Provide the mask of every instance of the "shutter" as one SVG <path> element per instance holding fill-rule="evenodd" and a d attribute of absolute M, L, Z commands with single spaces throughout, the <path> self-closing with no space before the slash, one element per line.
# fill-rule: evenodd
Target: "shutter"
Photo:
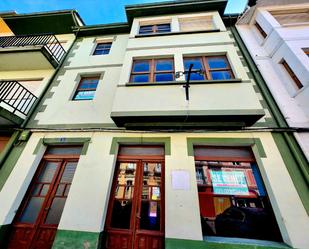
<path fill-rule="evenodd" d="M 187 18 L 179 19 L 180 29 L 180 31 L 194 31 L 205 30 L 209 30 L 214 29 L 214 27 L 211 16 L 206 16 L 208 17 L 191 18 Z"/>

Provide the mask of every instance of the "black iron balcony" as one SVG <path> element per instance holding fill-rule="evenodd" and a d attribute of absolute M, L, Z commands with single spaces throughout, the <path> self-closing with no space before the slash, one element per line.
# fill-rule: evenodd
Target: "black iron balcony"
<path fill-rule="evenodd" d="M 18 82 L 16 81 L 0 81 L 0 105 L 3 109 L 4 108 L 13 114 L 15 114 L 19 116 L 27 116 L 33 104 L 34 104 L 37 99 L 38 98 L 27 89 Z"/>
<path fill-rule="evenodd" d="M 44 35 L 28 35 L 8 36 L 0 37 L 0 52 L 19 52 L 41 50 L 44 55 L 54 67 L 57 67 L 63 58 L 66 52 L 58 40 L 55 35 L 48 34 Z M 1 48 L 6 49 L 1 51 Z"/>

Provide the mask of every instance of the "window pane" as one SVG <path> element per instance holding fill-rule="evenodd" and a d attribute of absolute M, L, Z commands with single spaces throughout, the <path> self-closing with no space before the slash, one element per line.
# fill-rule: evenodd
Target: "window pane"
<path fill-rule="evenodd" d="M 78 88 L 81 89 L 87 89 L 91 88 L 96 89 L 97 85 L 99 81 L 99 79 L 82 79 L 82 80 Z"/>
<path fill-rule="evenodd" d="M 46 219 L 45 224 L 59 224 L 59 223 L 62 213 L 66 200 L 66 198 L 63 198 L 55 197 L 52 203 L 51 208 L 50 208 Z"/>
<path fill-rule="evenodd" d="M 211 76 L 213 80 L 229 79 L 233 78 L 232 77 L 230 72 L 228 71 L 217 71 L 215 72 L 211 72 Z"/>
<path fill-rule="evenodd" d="M 155 80 L 156 82 L 165 81 L 173 81 L 173 74 L 169 73 L 167 74 L 156 74 L 155 76 Z"/>
<path fill-rule="evenodd" d="M 60 181 L 62 183 L 71 183 L 76 169 L 77 163 L 78 162 L 70 162 L 68 163 L 67 163 L 64 171 Z"/>
<path fill-rule="evenodd" d="M 207 57 L 209 68 L 211 69 L 224 68 L 228 68 L 228 65 L 226 59 L 222 57 L 212 57 L 214 58 L 209 57 L 208 59 Z"/>
<path fill-rule="evenodd" d="M 157 32 L 161 33 L 165 32 L 169 32 L 171 31 L 170 24 L 160 24 L 156 25 L 157 27 Z"/>
<path fill-rule="evenodd" d="M 96 49 L 110 49 L 111 47 L 111 43 L 101 43 L 97 45 Z"/>
<path fill-rule="evenodd" d="M 172 71 L 173 69 L 173 61 L 171 60 L 156 60 L 156 71 Z"/>
<path fill-rule="evenodd" d="M 149 82 L 149 75 L 147 74 L 143 74 L 141 75 L 133 75 L 131 79 L 132 82 Z"/>
<path fill-rule="evenodd" d="M 32 197 L 28 203 L 27 206 L 23 212 L 21 216 L 19 221 L 25 223 L 35 223 L 37 217 L 41 209 L 44 199 L 43 197 Z"/>
<path fill-rule="evenodd" d="M 62 196 L 63 195 L 64 187 L 65 189 L 65 184 L 59 184 L 56 192 L 56 196 Z"/>
<path fill-rule="evenodd" d="M 78 91 L 75 97 L 74 96 L 74 100 L 92 100 L 94 97 L 95 91 Z"/>
<path fill-rule="evenodd" d="M 195 73 L 191 73 L 190 80 L 205 80 L 205 76 L 203 74 Z M 187 74 L 186 76 L 186 81 L 187 79 Z"/>
<path fill-rule="evenodd" d="M 38 179 L 39 182 L 45 182 L 50 183 L 52 180 L 56 171 L 58 164 L 57 162 L 47 162 L 42 170 Z"/>
<path fill-rule="evenodd" d="M 65 154 L 80 155 L 82 150 L 82 146 L 68 146 L 62 147 L 50 146 L 52 147 L 48 147 L 46 154 L 61 155 Z"/>
<path fill-rule="evenodd" d="M 186 71 L 189 70 L 190 64 L 193 64 L 192 70 L 193 69 L 199 70 L 204 68 L 203 67 L 202 62 L 200 58 L 194 58 L 192 59 L 184 59 L 184 66 Z"/>
<path fill-rule="evenodd" d="M 139 34 L 143 34 L 152 33 L 153 31 L 153 25 L 147 25 L 145 26 L 140 26 Z"/>
<path fill-rule="evenodd" d="M 142 201 L 141 208 L 141 212 L 140 217 L 141 215 L 140 223 L 140 227 L 141 229 L 150 230 L 160 230 L 160 204 L 159 202 L 151 201 Z"/>
<path fill-rule="evenodd" d="M 49 188 L 49 184 L 44 184 L 44 186 L 43 186 L 40 194 L 41 196 L 45 196 L 48 192 Z"/>
<path fill-rule="evenodd" d="M 114 202 L 112 215 L 111 222 L 111 227 L 115 228 L 119 228 L 126 229 L 130 228 L 130 221 L 132 206 L 132 201 L 124 200 L 126 201 L 120 200 L 115 200 Z"/>
<path fill-rule="evenodd" d="M 133 70 L 131 71 L 136 72 L 149 72 L 150 67 L 149 62 L 150 61 L 135 61 L 133 66 Z"/>
<path fill-rule="evenodd" d="M 111 49 L 101 49 L 99 50 L 95 50 L 94 55 L 98 55 L 109 54 L 110 50 Z"/>

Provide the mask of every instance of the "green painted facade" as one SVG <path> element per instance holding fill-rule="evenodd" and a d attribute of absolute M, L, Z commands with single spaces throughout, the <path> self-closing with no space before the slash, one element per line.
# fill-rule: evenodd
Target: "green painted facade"
<path fill-rule="evenodd" d="M 250 244 L 237 244 L 225 243 L 221 243 L 202 241 L 189 240 L 173 239 L 168 238 L 166 239 L 165 240 L 165 249 L 284 249 L 289 248 L 291 247 L 281 246 L 256 245 Z"/>
<path fill-rule="evenodd" d="M 71 231 L 69 230 L 58 230 L 53 244 L 52 249 L 97 249 L 101 248 L 101 244 L 100 233 L 90 232 Z"/>

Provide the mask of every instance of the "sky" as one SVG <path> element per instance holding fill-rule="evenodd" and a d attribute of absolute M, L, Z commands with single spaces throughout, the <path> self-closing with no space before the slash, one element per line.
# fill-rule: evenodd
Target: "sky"
<path fill-rule="evenodd" d="M 10 11 L 15 10 L 18 14 L 26 13 L 57 10 L 70 9 L 76 9 L 86 24 L 90 25 L 107 23 L 122 22 L 126 22 L 126 18 L 124 8 L 125 5 L 146 3 L 157 2 L 163 2 L 163 0 L 0 0 L 0 12 L 6 11 Z M 237 13 L 242 12 L 248 0 L 228 0 L 228 4 L 225 13 Z"/>

